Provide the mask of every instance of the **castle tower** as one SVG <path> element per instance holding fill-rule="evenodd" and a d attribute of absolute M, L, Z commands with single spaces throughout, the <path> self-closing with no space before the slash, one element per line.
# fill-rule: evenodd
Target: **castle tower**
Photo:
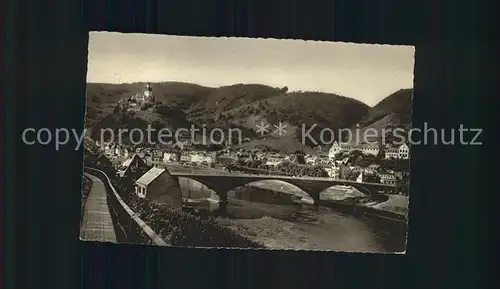
<path fill-rule="evenodd" d="M 145 87 L 144 96 L 144 101 L 149 102 L 153 102 L 155 101 L 152 90 L 152 87 L 150 83 L 147 83 Z"/>

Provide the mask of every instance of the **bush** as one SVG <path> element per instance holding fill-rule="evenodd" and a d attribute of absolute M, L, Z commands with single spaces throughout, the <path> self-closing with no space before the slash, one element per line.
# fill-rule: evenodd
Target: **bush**
<path fill-rule="evenodd" d="M 164 240 L 169 244 L 177 246 L 218 247 L 257 248 L 262 248 L 262 245 L 237 234 L 230 229 L 222 226 L 212 219 L 205 219 L 170 207 L 166 204 L 158 203 L 148 199 L 139 198 L 135 193 L 132 180 L 126 179 L 117 179 L 116 172 L 113 168 L 105 168 L 94 165 L 90 165 L 91 167 L 98 168 L 104 171 L 119 194 L 125 203 Z M 140 240 L 147 240 L 146 243 L 150 244 L 151 240 L 142 229 L 137 229 Z"/>
<path fill-rule="evenodd" d="M 323 167 L 319 166 L 311 166 L 305 165 L 289 162 L 283 162 L 276 167 L 278 171 L 283 172 L 281 173 L 289 174 L 297 176 L 322 177 L 328 177 L 328 174 Z"/>
<path fill-rule="evenodd" d="M 122 182 L 114 182 L 114 186 L 120 193 L 123 199 L 130 207 L 135 212 L 163 239 L 168 243 L 174 246 L 218 247 L 260 248 L 264 246 L 235 233 L 231 229 L 221 226 L 214 219 L 205 219 L 170 207 L 166 204 L 157 203 L 148 199 L 143 199 L 136 196 L 132 188 L 128 186 L 121 185 Z"/>
<path fill-rule="evenodd" d="M 83 176 L 83 183 L 81 195 L 81 220 L 83 220 L 84 210 L 87 198 L 88 198 L 92 186 L 92 182 L 87 176 Z"/>

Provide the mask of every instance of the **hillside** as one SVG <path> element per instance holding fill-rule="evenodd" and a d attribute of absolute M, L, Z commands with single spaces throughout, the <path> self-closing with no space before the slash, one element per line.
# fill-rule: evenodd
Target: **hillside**
<path fill-rule="evenodd" d="M 361 126 L 366 126 L 371 124 L 387 116 L 391 116 L 398 120 L 402 124 L 410 124 L 411 122 L 412 103 L 413 89 L 401 89 L 390 95 L 381 101 L 375 106 L 369 110 L 368 114 L 360 123 Z"/>
<path fill-rule="evenodd" d="M 319 131 L 323 128 L 337 129 L 351 127 L 361 121 L 366 126 L 372 125 L 390 114 L 391 119 L 388 123 L 399 122 L 391 117 L 404 118 L 407 111 L 411 111 L 411 89 L 409 110 L 405 103 L 406 92 L 398 92 L 388 97 L 371 109 L 365 104 L 354 99 L 333 94 L 318 92 L 288 92 L 287 87 L 277 88 L 259 84 L 239 84 L 215 88 L 205 87 L 190 83 L 164 82 L 162 83 L 152 83 L 153 91 L 157 101 L 166 108 L 164 112 L 152 111 L 140 111 L 124 119 L 124 113 L 113 112 L 118 101 L 143 91 L 144 83 L 122 84 L 87 84 L 87 101 L 86 128 L 93 127 L 92 131 L 97 131 L 101 128 L 113 128 L 126 127 L 130 129 L 135 127 L 144 128 L 150 123 L 154 123 L 153 127 L 166 127 L 173 130 L 177 128 L 190 128 L 191 124 L 204 125 L 208 128 L 240 128 L 243 132 L 243 139 L 248 139 L 238 147 L 248 148 L 266 148 L 276 150 L 293 151 L 299 149 L 309 149 L 313 144 L 308 142 L 305 147 L 301 142 L 302 124 L 307 128 L 318 125 L 311 135 L 319 141 Z M 272 131 L 280 121 L 286 125 L 286 135 L 280 137 L 273 134 L 263 136 L 256 134 L 256 124 L 265 123 L 270 124 L 269 130 Z M 93 132 L 92 138 L 99 137 Z"/>
<path fill-rule="evenodd" d="M 98 121 L 102 119 L 112 112 L 118 101 L 123 98 L 127 98 L 139 92 L 143 91 L 145 83 L 115 84 L 87 83 L 87 108 L 85 122 L 85 127 L 92 127 Z M 161 83 L 152 83 L 152 88 L 155 94 L 156 100 L 161 103 L 167 104 L 173 108 L 186 109 L 206 98 L 214 89 L 189 83 L 169 82 L 163 82 Z"/>
<path fill-rule="evenodd" d="M 158 144 L 158 132 L 163 129 L 168 129 L 172 135 L 170 139 L 165 138 L 161 141 L 175 141 L 173 136 L 179 128 L 190 129 L 192 126 L 199 129 L 197 125 L 186 119 L 185 114 L 180 110 L 163 105 L 154 109 L 130 112 L 116 111 L 109 114 L 105 117 L 96 122 L 94 126 L 90 129 L 91 139 L 100 139 L 101 130 L 110 129 L 114 130 L 115 142 L 119 134 L 118 130 L 122 128 L 122 139 L 125 144 L 131 139 L 138 141 L 139 135 L 130 136 L 130 130 L 137 129 L 144 131 L 144 143 L 146 143 L 148 135 L 147 132 L 148 124 L 156 131 L 151 131 L 151 140 Z M 195 141 L 201 141 L 202 137 L 200 133 L 195 134 Z M 163 135 L 166 136 L 166 130 Z M 107 136 L 107 133 L 103 135 Z"/>
<path fill-rule="evenodd" d="M 262 146 L 267 146 L 272 149 L 290 151 L 296 150 L 300 147 L 308 151 L 315 145 L 306 138 L 306 144 L 302 143 L 303 130 L 308 131 L 311 127 L 315 126 L 310 135 L 318 142 L 320 142 L 320 133 L 322 129 L 328 128 L 334 131 L 343 128 L 350 127 L 365 115 L 370 107 L 356 100 L 332 94 L 313 92 L 293 92 L 272 97 L 265 100 L 259 103 L 260 109 L 251 111 L 247 108 L 241 108 L 239 112 L 232 112 L 231 122 L 244 123 L 244 126 L 253 127 L 261 121 L 272 124 L 278 124 L 280 121 L 286 124 L 286 136 L 278 137 L 275 135 L 267 136 L 265 140 L 256 140 L 245 146 L 251 147 L 258 143 Z M 327 135 L 325 141 L 329 140 Z"/>
<path fill-rule="evenodd" d="M 359 122 L 360 126 L 360 136 L 369 129 L 373 129 L 378 132 L 379 137 L 382 135 L 382 129 L 395 128 L 403 128 L 407 129 L 411 124 L 412 108 L 412 103 L 413 89 L 401 89 L 390 95 L 381 101 L 375 106 L 369 110 L 367 115 Z M 374 141 L 379 138 L 372 138 L 368 141 Z"/>
<path fill-rule="evenodd" d="M 215 113 L 217 117 L 221 112 L 247 105 L 247 104 L 285 93 L 285 90 L 264 85 L 258 84 L 235 84 L 237 85 L 225 86 L 213 90 L 201 101 L 191 107 L 188 111 L 191 117 L 202 116 L 208 113 Z"/>

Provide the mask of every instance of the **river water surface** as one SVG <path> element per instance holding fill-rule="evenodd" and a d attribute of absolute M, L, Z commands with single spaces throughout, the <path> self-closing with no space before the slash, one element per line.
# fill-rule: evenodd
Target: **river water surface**
<path fill-rule="evenodd" d="M 257 187 L 248 187 L 228 194 L 227 214 L 222 217 L 215 217 L 214 211 L 218 208 L 218 196 L 212 191 L 200 184 L 191 180 L 180 178 L 180 185 L 185 198 L 202 200 L 212 213 L 208 214 L 210 218 L 215 218 L 221 225 L 229 227 L 238 233 L 248 238 L 259 242 L 270 248 L 284 249 L 328 250 L 354 252 L 372 252 L 387 253 L 404 252 L 406 243 L 406 224 L 402 222 L 384 220 L 379 218 L 347 213 L 328 207 L 315 208 L 314 206 L 305 204 L 298 204 L 296 199 L 284 196 L 298 195 L 297 188 L 285 187 L 281 184 L 276 185 L 272 183 L 262 184 Z M 336 195 L 341 190 L 333 191 L 332 196 Z"/>
<path fill-rule="evenodd" d="M 331 250 L 353 252 L 381 252 L 386 253 L 405 252 L 406 224 L 392 221 L 385 221 L 364 216 L 354 216 L 325 207 L 321 207 L 317 210 L 311 207 L 256 203 L 252 203 L 240 200 L 231 200 L 228 209 L 228 218 L 217 218 L 218 222 L 223 225 L 231 228 L 240 234 L 259 242 L 270 248 L 285 249 Z"/>

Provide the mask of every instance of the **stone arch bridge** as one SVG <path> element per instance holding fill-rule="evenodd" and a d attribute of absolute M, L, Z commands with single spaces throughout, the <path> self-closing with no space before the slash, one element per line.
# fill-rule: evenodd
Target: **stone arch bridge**
<path fill-rule="evenodd" d="M 383 190 L 396 191 L 396 186 L 377 183 L 362 183 L 350 181 L 327 178 L 309 177 L 298 177 L 263 175 L 231 174 L 215 174 L 193 173 L 170 173 L 176 180 L 180 177 L 197 181 L 203 184 L 216 193 L 219 197 L 221 210 L 224 210 L 227 205 L 227 198 L 228 192 L 239 187 L 258 181 L 273 180 L 288 183 L 297 187 L 309 195 L 314 201 L 316 205 L 320 199 L 320 193 L 332 186 L 340 185 L 344 185 L 353 187 L 366 194 L 373 195 L 379 194 L 378 191 Z"/>

